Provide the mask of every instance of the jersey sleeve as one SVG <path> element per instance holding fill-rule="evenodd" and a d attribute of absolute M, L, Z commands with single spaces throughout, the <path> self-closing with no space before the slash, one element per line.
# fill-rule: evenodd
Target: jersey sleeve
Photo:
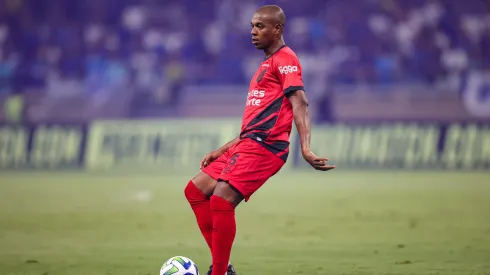
<path fill-rule="evenodd" d="M 304 86 L 302 78 L 302 68 L 300 63 L 297 57 L 293 56 L 289 56 L 287 57 L 281 58 L 276 61 L 275 67 L 276 73 L 282 86 L 282 90 L 286 96 L 293 92 L 300 90 L 304 90 Z"/>

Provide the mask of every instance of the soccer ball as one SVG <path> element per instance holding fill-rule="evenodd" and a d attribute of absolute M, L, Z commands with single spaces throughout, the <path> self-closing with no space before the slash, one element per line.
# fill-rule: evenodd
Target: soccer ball
<path fill-rule="evenodd" d="M 166 261 L 162 266 L 160 270 L 160 275 L 199 275 L 198 269 L 194 262 L 188 258 L 181 256 L 175 256 Z"/>

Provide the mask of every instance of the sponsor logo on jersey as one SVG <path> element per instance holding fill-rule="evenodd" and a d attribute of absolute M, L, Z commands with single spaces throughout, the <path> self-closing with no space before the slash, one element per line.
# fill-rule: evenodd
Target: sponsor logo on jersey
<path fill-rule="evenodd" d="M 247 106 L 260 106 L 261 102 L 261 99 L 265 97 L 266 92 L 263 90 L 253 90 L 248 93 L 248 95 L 246 105 Z"/>
<path fill-rule="evenodd" d="M 287 74 L 291 73 L 296 72 L 298 71 L 298 67 L 296 66 L 286 65 L 288 66 L 282 66 L 278 67 L 279 69 L 280 74 Z"/>

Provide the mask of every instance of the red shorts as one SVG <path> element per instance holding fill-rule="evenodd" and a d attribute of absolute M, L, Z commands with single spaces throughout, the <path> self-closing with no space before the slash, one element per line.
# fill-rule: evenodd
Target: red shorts
<path fill-rule="evenodd" d="M 247 202 L 251 195 L 261 187 L 266 181 L 280 170 L 285 163 L 282 159 L 272 153 L 257 142 L 247 138 L 240 141 L 225 152 L 219 158 L 212 162 L 206 167 L 202 171 L 217 180 L 223 181 L 227 182 L 240 192 L 244 197 Z"/>

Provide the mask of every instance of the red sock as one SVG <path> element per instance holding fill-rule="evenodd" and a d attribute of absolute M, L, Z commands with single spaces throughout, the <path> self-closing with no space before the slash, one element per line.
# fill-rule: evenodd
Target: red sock
<path fill-rule="evenodd" d="M 197 222 L 202 234 L 208 245 L 211 250 L 212 244 L 212 234 L 213 228 L 212 215 L 210 207 L 210 202 L 209 198 L 196 187 L 192 181 L 189 182 L 184 191 L 184 193 L 196 217 Z"/>
<path fill-rule="evenodd" d="M 234 205 L 223 198 L 213 195 L 211 198 L 211 209 L 213 217 L 212 253 L 213 265 L 212 275 L 223 275 L 227 273 L 228 266 L 232 247 L 236 232 L 235 211 Z"/>

